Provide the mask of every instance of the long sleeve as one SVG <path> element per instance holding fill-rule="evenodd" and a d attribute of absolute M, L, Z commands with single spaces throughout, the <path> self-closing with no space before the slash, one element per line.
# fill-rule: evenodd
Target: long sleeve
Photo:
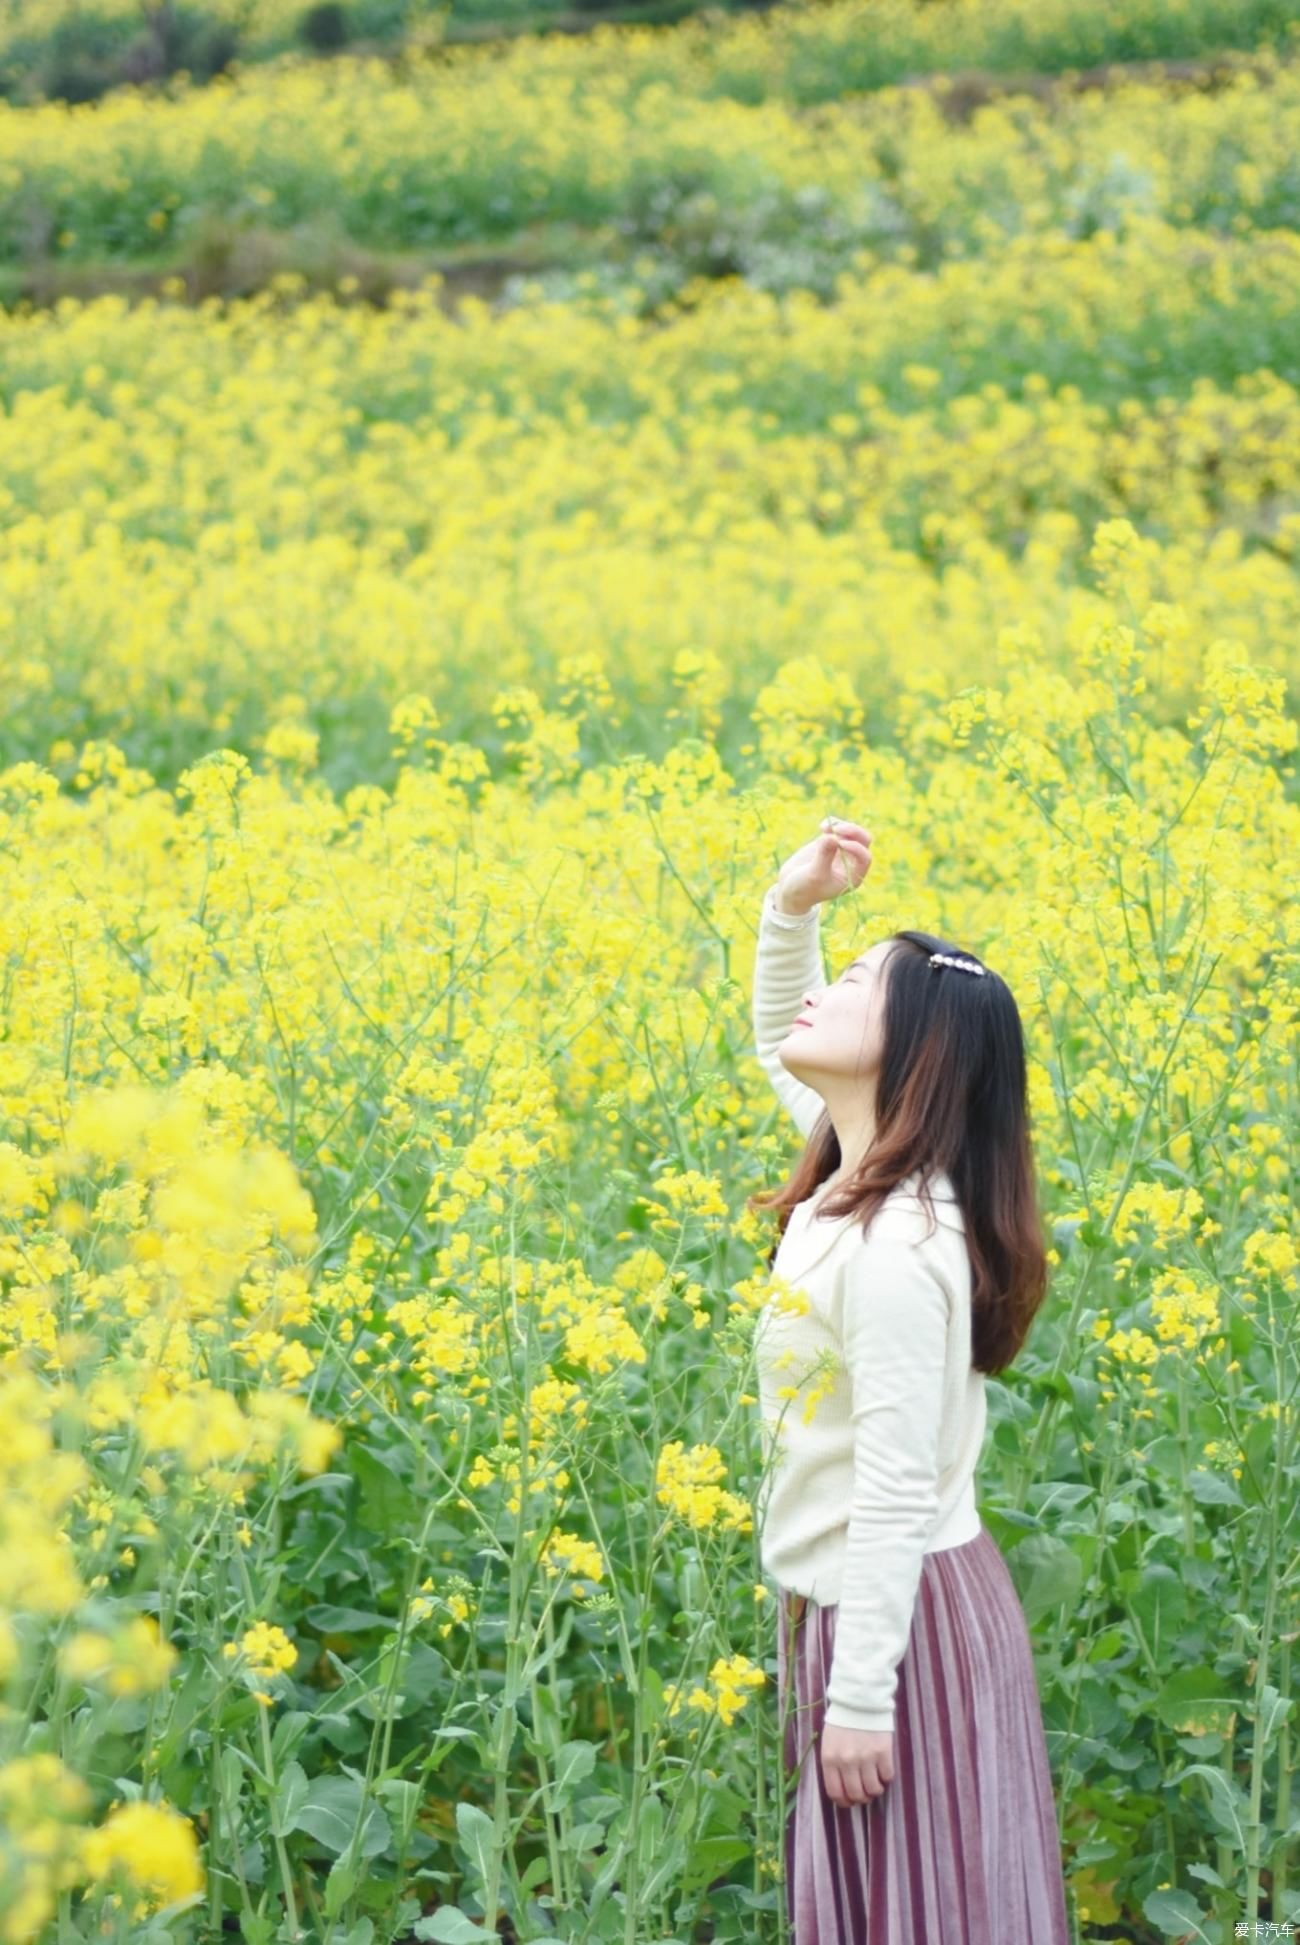
<path fill-rule="evenodd" d="M 926 1541 L 937 1521 L 939 1455 L 950 1295 L 925 1244 L 912 1239 L 911 1226 L 882 1208 L 862 1242 L 843 1267 L 842 1346 L 850 1386 L 853 1435 L 853 1486 L 833 1656 L 827 1687 L 826 1723 L 848 1728 L 894 1730 L 897 1667 L 907 1648 Z"/>
<path fill-rule="evenodd" d="M 783 1066 L 776 1052 L 801 1011 L 806 994 L 822 990 L 826 983 L 821 961 L 819 906 L 804 915 L 787 915 L 776 910 L 774 885 L 765 893 L 761 908 L 753 978 L 752 1013 L 756 1055 L 778 1096 L 804 1135 L 810 1134 L 825 1106 L 819 1093 L 796 1078 Z"/>

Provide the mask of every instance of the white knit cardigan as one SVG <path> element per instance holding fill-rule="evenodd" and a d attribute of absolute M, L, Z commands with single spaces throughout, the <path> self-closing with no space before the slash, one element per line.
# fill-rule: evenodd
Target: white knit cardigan
<path fill-rule="evenodd" d="M 771 1297 L 760 1314 L 756 1343 L 765 1453 L 774 1460 L 760 1513 L 762 1567 L 778 1585 L 838 1609 L 825 1721 L 848 1728 L 893 1730 L 898 1666 L 906 1651 L 924 1554 L 960 1545 L 981 1532 L 974 1479 L 986 1426 L 985 1378 L 971 1365 L 970 1272 L 963 1217 L 948 1176 L 940 1171 L 932 1180 L 933 1222 L 910 1181 L 892 1190 L 865 1234 L 852 1217 L 817 1217 L 811 1198 L 793 1210 L 773 1264 L 773 1274 L 802 1295 L 803 1315 Z M 777 1054 L 808 994 L 823 989 L 818 908 L 799 918 L 778 912 L 772 886 L 762 900 L 753 984 L 754 1051 L 801 1134 L 808 1137 L 825 1108 L 821 1095 L 786 1071 Z"/>

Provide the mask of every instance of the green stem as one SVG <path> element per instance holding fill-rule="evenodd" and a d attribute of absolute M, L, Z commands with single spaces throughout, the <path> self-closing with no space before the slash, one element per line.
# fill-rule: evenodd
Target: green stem
<path fill-rule="evenodd" d="M 1285 1919 L 1289 1894 L 1288 1883 L 1291 1844 L 1286 1834 L 1291 1820 L 1292 1766 L 1292 1732 L 1289 1718 L 1284 1714 L 1278 1736 L 1276 1803 L 1276 1824 L 1279 1834 L 1271 1855 L 1271 1911 L 1274 1921 Z M 1280 1704 L 1284 1710 L 1291 1697 L 1291 1651 L 1292 1631 L 1289 1627 L 1281 1636 L 1279 1680 Z"/>
<path fill-rule="evenodd" d="M 572 1909 L 573 1887 L 565 1867 L 565 1855 L 570 1852 L 569 1838 L 572 1828 L 572 1818 L 569 1804 L 562 1800 L 558 1811 L 559 1829 L 553 1816 L 546 1817 L 546 1831 L 552 1883 L 562 1909 Z M 552 1652 L 548 1657 L 547 1687 L 558 1719 L 561 1715 L 563 1704 Z M 553 1611 L 548 1604 L 545 1619 L 546 1640 L 549 1651 L 555 1649 L 555 1635 Z M 546 1753 L 539 1747 L 538 1761 L 539 1777 L 544 1782 L 548 1781 Z M 534 1724 L 540 1723 L 544 1717 L 534 1704 Z M 550 1734 L 556 1738 L 557 1732 L 553 1727 Z"/>
<path fill-rule="evenodd" d="M 301 1936 L 291 1867 L 283 1836 L 273 1829 L 273 1836 L 290 1930 L 290 1938 L 296 1940 Z M 260 1735 L 270 1797 L 272 1823 L 278 1822 L 274 1814 L 275 1768 L 268 1718 L 270 1704 L 257 1700 Z"/>
<path fill-rule="evenodd" d="M 1277 1559 L 1279 1509 L 1281 1502 L 1281 1481 L 1287 1476 L 1290 1459 L 1290 1442 L 1286 1433 L 1287 1416 L 1280 1414 L 1272 1487 L 1267 1504 L 1264 1602 L 1255 1672 L 1249 1818 L 1246 1835 L 1246 1886 L 1244 1918 L 1252 1926 L 1258 1917 L 1263 1838 L 1262 1801 L 1267 1742 L 1265 1717 L 1270 1652 L 1277 1609 Z"/>
<path fill-rule="evenodd" d="M 1196 1549 L 1196 1526 L 1195 1505 L 1190 1486 L 1190 1474 L 1193 1464 L 1186 1384 L 1185 1361 L 1179 1355 L 1177 1367 L 1178 1442 L 1180 1459 L 1180 1498 L 1183 1522 L 1185 1551 L 1189 1558 L 1194 1557 Z"/>

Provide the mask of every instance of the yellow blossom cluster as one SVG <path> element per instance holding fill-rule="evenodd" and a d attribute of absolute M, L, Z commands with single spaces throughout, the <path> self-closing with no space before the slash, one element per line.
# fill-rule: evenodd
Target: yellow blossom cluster
<path fill-rule="evenodd" d="M 265 1678 L 290 1670 L 298 1660 L 298 1650 L 279 1626 L 258 1621 L 243 1633 L 239 1641 L 223 1643 L 223 1655 L 228 1659 L 243 1658 L 252 1673 Z"/>
<path fill-rule="evenodd" d="M 656 1499 L 687 1525 L 708 1530 L 746 1532 L 752 1527 L 751 1509 L 746 1500 L 721 1484 L 727 1475 L 726 1461 L 715 1446 L 700 1443 L 687 1450 L 680 1440 L 668 1441 L 659 1452 L 656 1479 Z"/>
<path fill-rule="evenodd" d="M 576 1534 L 556 1531 L 550 1536 L 542 1557 L 542 1563 L 546 1572 L 551 1576 L 568 1575 L 574 1579 L 575 1591 L 582 1592 L 581 1582 L 588 1580 L 598 1583 L 604 1580 L 606 1572 L 604 1559 L 598 1546 Z"/>
<path fill-rule="evenodd" d="M 0 1938 L 8 1945 L 23 1945 L 43 1937 L 55 1917 L 58 1897 L 75 1889 L 104 1891 L 106 1910 L 124 1910 L 129 1920 L 144 1919 L 160 1907 L 202 1892 L 205 1879 L 193 1822 L 166 1803 L 148 1800 L 115 1801 L 99 1824 L 86 1823 L 93 1801 L 87 1784 L 50 1751 L 0 1761 L 0 1849 L 5 1867 L 0 1915 Z"/>
<path fill-rule="evenodd" d="M 764 1686 L 768 1679 L 763 1670 L 742 1654 L 718 1659 L 710 1670 L 707 1684 L 698 1684 L 683 1692 L 677 1684 L 666 1684 L 664 1694 L 667 1713 L 671 1719 L 687 1709 L 695 1710 L 705 1717 L 714 1716 L 729 1728 L 746 1705 L 753 1691 Z"/>

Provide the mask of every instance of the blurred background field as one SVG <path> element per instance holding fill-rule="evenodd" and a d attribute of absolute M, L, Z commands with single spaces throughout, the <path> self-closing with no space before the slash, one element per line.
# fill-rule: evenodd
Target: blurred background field
<path fill-rule="evenodd" d="M 13 0 L 0 16 L 0 914 L 0 1939 L 699 1944 L 784 1938 L 773 1622 L 751 1515 L 762 1482 L 751 1346 L 772 1235 L 744 1206 L 795 1152 L 751 1053 L 747 992 L 761 892 L 828 811 L 873 830 L 874 871 L 823 920 L 830 971 L 896 926 L 926 924 L 1003 971 L 1023 1010 L 1053 1293 L 1016 1368 L 993 1381 L 980 1501 L 1031 1618 L 1078 1945 L 1281 1935 L 1300 1915 L 1294 1704 L 1300 927 L 1292 894 L 1300 627 L 1300 8 L 1282 1 L 838 0 L 641 23 L 478 6 L 77 8 Z"/>
<path fill-rule="evenodd" d="M 1103 0 L 1084 10 L 1069 0 L 872 0 L 868 33 L 854 31 L 851 8 L 776 9 L 766 0 L 735 0 L 705 8 L 680 0 L 435 0 L 169 0 L 143 5 L 122 0 L 7 0 L 0 21 L 0 92 L 12 99 L 89 100 L 120 84 L 155 82 L 173 73 L 203 81 L 234 66 L 299 52 L 426 52 L 461 41 L 501 40 L 520 30 L 530 34 L 522 56 L 530 69 L 542 50 L 530 33 L 547 27 L 570 33 L 602 25 L 660 24 L 701 14 L 700 30 L 669 37 L 616 34 L 594 40 L 596 72 L 706 70 L 716 91 L 753 103 L 768 93 L 786 93 L 805 104 L 923 74 L 975 68 L 1046 75 L 1099 63 L 1217 56 L 1224 50 L 1288 45 L 1300 18 L 1295 0 Z M 583 50 L 578 65 L 593 73 L 592 52 Z"/>

